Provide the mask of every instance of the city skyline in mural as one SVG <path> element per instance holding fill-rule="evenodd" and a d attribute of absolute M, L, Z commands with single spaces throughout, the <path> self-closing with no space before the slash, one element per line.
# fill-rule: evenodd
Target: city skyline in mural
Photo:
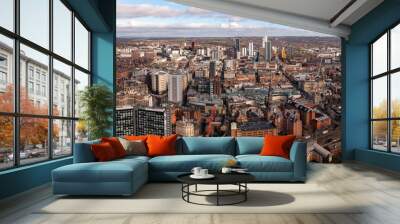
<path fill-rule="evenodd" d="M 175 133 L 181 136 L 261 136 L 268 134 L 279 135 L 292 134 L 308 143 L 308 160 L 320 162 L 338 162 L 340 157 L 341 78 L 340 63 L 340 39 L 311 32 L 207 11 L 160 1 L 143 2 L 135 1 L 121 1 L 118 6 L 117 35 L 117 135 L 137 134 L 155 134 L 166 135 Z"/>

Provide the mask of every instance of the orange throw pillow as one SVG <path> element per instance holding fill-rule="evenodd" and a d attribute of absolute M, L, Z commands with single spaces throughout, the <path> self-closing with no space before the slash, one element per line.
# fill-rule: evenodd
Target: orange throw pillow
<path fill-rule="evenodd" d="M 137 136 L 130 135 L 132 136 L 126 135 L 128 136 L 124 136 L 125 139 L 131 141 L 136 141 L 138 140 L 146 142 L 146 141 L 148 137 L 147 135 Z"/>
<path fill-rule="evenodd" d="M 176 143 L 177 135 L 163 136 L 150 135 L 147 139 L 148 155 L 148 156 L 152 157 L 166 155 L 175 155 L 176 153 Z"/>
<path fill-rule="evenodd" d="M 126 155 L 126 151 L 123 147 L 118 138 L 114 137 L 103 137 L 101 140 L 101 142 L 106 142 L 110 143 L 110 144 L 114 150 L 115 154 L 117 157 L 118 158 L 125 157 Z"/>
<path fill-rule="evenodd" d="M 115 154 L 115 152 L 111 144 L 107 142 L 103 142 L 98 144 L 93 144 L 91 145 L 91 149 L 97 161 L 101 162 L 113 160 L 117 158 L 117 157 Z"/>
<path fill-rule="evenodd" d="M 296 140 L 296 136 L 292 135 L 280 136 L 265 135 L 264 140 L 264 144 L 262 149 L 260 155 L 265 156 L 278 156 L 283 157 L 289 159 L 290 150 L 292 143 Z"/>

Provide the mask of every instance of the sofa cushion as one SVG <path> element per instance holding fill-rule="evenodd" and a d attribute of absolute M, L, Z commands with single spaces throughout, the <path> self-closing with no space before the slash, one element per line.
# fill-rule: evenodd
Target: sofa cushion
<path fill-rule="evenodd" d="M 96 161 L 100 161 L 101 162 L 113 160 L 119 158 L 116 154 L 116 151 L 114 150 L 112 145 L 108 142 L 104 142 L 97 144 L 93 144 L 91 145 L 91 149 L 96 159 Z"/>
<path fill-rule="evenodd" d="M 234 138 L 230 137 L 182 137 L 178 142 L 178 154 L 192 155 L 207 154 L 217 154 L 234 155 L 235 151 L 235 143 Z"/>
<path fill-rule="evenodd" d="M 155 157 L 149 160 L 149 170 L 154 172 L 155 171 L 172 172 L 170 171 L 179 172 L 190 172 L 193 167 L 202 167 L 208 169 L 213 172 L 219 171 L 227 162 L 228 160 L 235 159 L 232 155 L 218 155 L 212 154 L 214 155 L 185 155 L 163 156 Z"/>
<path fill-rule="evenodd" d="M 269 135 L 265 135 L 264 140 L 264 144 L 262 149 L 260 155 L 265 156 L 278 156 L 290 159 L 289 155 L 291 147 L 296 138 L 297 137 L 293 135 L 279 136 Z"/>
<path fill-rule="evenodd" d="M 112 147 L 114 151 L 117 158 L 121 158 L 126 156 L 127 154 L 123 146 L 119 140 L 119 138 L 115 137 L 104 137 L 102 138 L 101 139 L 102 143 L 104 142 L 108 142 Z"/>
<path fill-rule="evenodd" d="M 125 152 L 126 150 L 126 155 L 138 155 L 143 156 L 147 155 L 147 151 L 146 144 L 144 141 L 140 140 L 127 140 L 123 138 L 118 138 L 124 148 Z"/>
<path fill-rule="evenodd" d="M 57 168 L 52 172 L 53 176 L 53 181 L 62 182 L 128 182 L 132 181 L 132 177 L 135 172 L 147 172 L 147 163 L 145 161 L 138 159 L 123 159 L 121 160 L 117 160 L 106 162 L 102 162 L 80 163 L 72 164 Z M 147 176 L 147 173 L 142 174 Z"/>
<path fill-rule="evenodd" d="M 175 155 L 176 153 L 176 142 L 177 136 L 175 133 L 174 135 L 164 136 L 153 135 L 149 135 L 146 141 L 148 149 L 148 156 L 154 157 L 156 156 L 171 155 Z"/>
<path fill-rule="evenodd" d="M 262 137 L 237 137 L 236 140 L 237 144 L 236 145 L 236 155 L 253 154 L 258 154 L 260 153 L 264 143 L 264 138 Z"/>
<path fill-rule="evenodd" d="M 239 155 L 235 157 L 238 161 L 241 168 L 247 168 L 249 172 L 292 172 L 293 170 L 293 164 L 291 160 L 286 159 L 282 157 L 274 156 L 270 156 L 250 155 Z"/>

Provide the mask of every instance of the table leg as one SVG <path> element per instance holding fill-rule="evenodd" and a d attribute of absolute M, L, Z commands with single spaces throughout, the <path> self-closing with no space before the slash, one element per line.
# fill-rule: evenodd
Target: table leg
<path fill-rule="evenodd" d="M 217 184 L 217 206 L 219 206 L 219 184 Z"/>
<path fill-rule="evenodd" d="M 198 190 L 197 184 L 195 184 L 195 192 L 199 191 Z"/>
<path fill-rule="evenodd" d="M 247 194 L 248 190 L 247 187 L 247 183 L 245 183 L 245 201 L 247 201 Z"/>
<path fill-rule="evenodd" d="M 189 198 L 190 192 L 190 184 L 188 184 L 187 187 L 187 192 L 188 190 L 187 197 L 187 201 L 190 202 Z"/>

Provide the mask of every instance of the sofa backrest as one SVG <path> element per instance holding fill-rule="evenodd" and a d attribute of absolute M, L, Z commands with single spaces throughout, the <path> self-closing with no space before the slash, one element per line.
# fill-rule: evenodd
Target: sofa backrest
<path fill-rule="evenodd" d="M 78 163 L 95 162 L 96 160 L 91 150 L 91 145 L 100 143 L 100 140 L 92 140 L 94 141 L 90 141 L 79 143 L 75 143 L 74 148 L 73 159 L 73 163 Z"/>
<path fill-rule="evenodd" d="M 178 140 L 177 145 L 177 154 L 187 154 L 191 155 L 202 154 L 218 154 L 235 155 L 235 139 L 231 137 L 183 137 Z"/>
<path fill-rule="evenodd" d="M 263 146 L 264 140 L 264 138 L 262 137 L 237 137 L 236 140 L 236 155 L 251 154 L 258 154 L 260 153 Z"/>

